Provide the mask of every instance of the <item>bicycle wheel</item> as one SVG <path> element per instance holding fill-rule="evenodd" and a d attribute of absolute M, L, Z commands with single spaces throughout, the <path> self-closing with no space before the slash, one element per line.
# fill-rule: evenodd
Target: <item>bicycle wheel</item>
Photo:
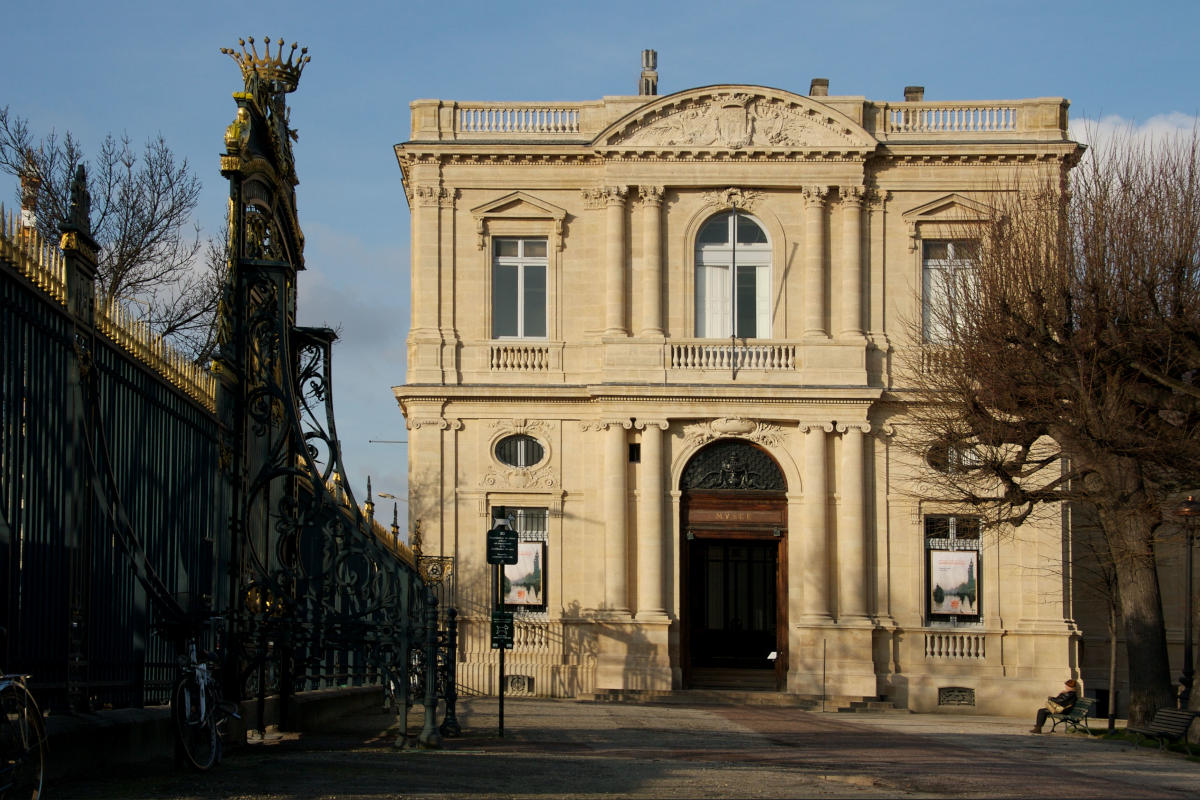
<path fill-rule="evenodd" d="M 45 769 L 45 734 L 40 712 L 31 694 L 22 686 L 11 683 L 0 689 L 0 706 L 3 710 L 5 720 L 0 733 L 0 747 L 4 775 L 0 798 L 18 800 L 37 800 L 41 796 Z"/>
<path fill-rule="evenodd" d="M 208 769 L 219 759 L 220 745 L 211 697 L 201 713 L 201 687 L 194 675 L 185 675 L 176 682 L 171 695 L 171 709 L 180 751 L 192 768 L 202 771 Z"/>

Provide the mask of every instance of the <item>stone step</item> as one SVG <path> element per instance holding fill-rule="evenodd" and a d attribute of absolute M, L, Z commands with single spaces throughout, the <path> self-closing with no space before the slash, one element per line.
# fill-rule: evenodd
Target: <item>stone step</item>
<path fill-rule="evenodd" d="M 873 699 L 865 699 L 851 702 L 848 706 L 839 707 L 838 712 L 843 713 L 909 713 L 907 709 L 901 708 L 889 701 Z"/>
<path fill-rule="evenodd" d="M 821 696 L 794 694 L 770 691 L 748 691 L 713 689 L 695 689 L 664 691 L 607 689 L 596 691 L 578 698 L 581 702 L 604 703 L 707 705 L 740 705 L 786 707 L 807 710 L 822 710 Z M 852 696 L 829 696 L 824 699 L 824 709 L 828 711 L 850 710 L 856 704 L 869 704 L 875 706 L 890 706 L 890 710 L 898 710 L 894 705 Z M 889 710 L 882 708 L 871 708 L 870 710 Z"/>

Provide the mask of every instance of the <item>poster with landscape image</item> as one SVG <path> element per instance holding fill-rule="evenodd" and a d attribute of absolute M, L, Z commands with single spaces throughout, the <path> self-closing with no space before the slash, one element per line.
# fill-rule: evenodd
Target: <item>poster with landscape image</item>
<path fill-rule="evenodd" d="M 930 610 L 932 614 L 963 616 L 977 616 L 977 576 L 978 551 L 952 551 L 932 550 L 930 554 Z"/>
<path fill-rule="evenodd" d="M 542 567 L 544 560 L 544 542 L 519 542 L 518 547 L 518 560 L 516 564 L 504 566 L 503 577 L 503 602 L 507 605 L 530 606 L 544 606 L 544 573 Z"/>

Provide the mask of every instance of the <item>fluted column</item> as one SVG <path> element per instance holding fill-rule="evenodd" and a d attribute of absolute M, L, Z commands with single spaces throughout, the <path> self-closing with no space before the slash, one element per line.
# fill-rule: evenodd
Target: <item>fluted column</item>
<path fill-rule="evenodd" d="M 843 208 L 842 283 L 842 335 L 863 336 L 862 239 L 862 223 L 865 186 L 844 186 L 840 191 Z"/>
<path fill-rule="evenodd" d="M 801 578 L 803 582 L 803 615 L 809 619 L 830 617 L 828 598 L 829 574 L 827 511 L 828 480 L 827 473 L 827 434 L 832 431 L 832 424 L 812 423 L 800 426 L 805 432 L 803 451 L 804 467 L 803 547 L 804 557 Z"/>
<path fill-rule="evenodd" d="M 663 437 L 668 423 L 661 421 L 645 421 L 638 424 L 642 427 L 637 536 L 637 611 L 639 617 L 661 616 L 666 614 L 664 554 L 665 549 L 664 518 Z"/>
<path fill-rule="evenodd" d="M 626 239 L 625 208 L 627 188 L 622 186 L 610 186 L 603 189 L 606 207 L 606 316 L 605 336 L 627 336 L 625 299 L 626 293 L 625 277 L 626 273 L 625 261 Z"/>
<path fill-rule="evenodd" d="M 870 425 L 864 422 L 837 426 L 842 435 L 842 475 L 837 530 L 837 558 L 839 581 L 839 619 L 867 617 L 867 612 L 866 521 L 865 509 L 864 434 L 870 430 Z"/>
<path fill-rule="evenodd" d="M 803 270 L 804 304 L 804 336 L 826 336 L 824 299 L 825 291 L 825 252 L 824 229 L 825 205 L 828 188 L 824 186 L 806 186 L 803 190 L 804 197 L 805 231 Z"/>
<path fill-rule="evenodd" d="M 632 426 L 629 420 L 607 422 L 604 435 L 604 484 L 605 574 L 605 600 L 608 611 L 619 614 L 628 613 L 628 529 L 627 518 L 628 496 L 628 451 L 626 431 Z"/>
<path fill-rule="evenodd" d="M 639 191 L 641 196 L 643 213 L 643 265 L 644 269 L 642 290 L 643 318 L 639 336 L 647 337 L 663 335 L 662 320 L 662 261 L 661 218 L 664 189 L 662 186 L 640 186 Z"/>

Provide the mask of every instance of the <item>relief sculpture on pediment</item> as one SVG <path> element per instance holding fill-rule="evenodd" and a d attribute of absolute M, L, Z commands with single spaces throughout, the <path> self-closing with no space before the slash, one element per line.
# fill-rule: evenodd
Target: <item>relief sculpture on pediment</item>
<path fill-rule="evenodd" d="M 852 134 L 833 119 L 818 112 L 771 99 L 743 94 L 730 94 L 706 98 L 652 120 L 623 137 L 622 144 L 661 146 L 711 146 L 739 149 L 747 147 L 777 147 L 781 148 L 843 146 L 855 143 Z"/>

